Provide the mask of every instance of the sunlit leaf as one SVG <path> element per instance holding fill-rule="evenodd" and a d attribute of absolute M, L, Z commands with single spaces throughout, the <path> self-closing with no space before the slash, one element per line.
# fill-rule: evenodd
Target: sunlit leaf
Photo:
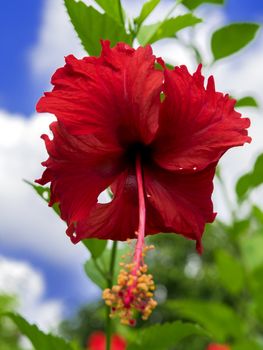
<path fill-rule="evenodd" d="M 213 338 L 217 341 L 221 341 L 223 342 L 227 340 L 229 336 L 236 338 L 240 337 L 243 332 L 243 326 L 241 321 L 234 311 L 229 307 L 227 305 L 216 302 L 203 301 L 197 300 L 173 300 L 166 303 L 167 308 L 177 316 L 183 317 L 196 322 L 205 328 L 208 332 L 212 334 Z"/>
<path fill-rule="evenodd" d="M 228 291 L 232 294 L 236 294 L 240 293 L 244 286 L 244 274 L 243 269 L 238 259 L 231 255 L 227 252 L 223 250 L 217 250 L 216 253 L 216 263 L 219 276 L 222 285 Z"/>
<path fill-rule="evenodd" d="M 17 300 L 12 296 L 3 294 L 0 294 L 0 313 L 6 312 L 8 311 L 12 311 L 17 304 Z"/>
<path fill-rule="evenodd" d="M 239 200 L 244 200 L 250 191 L 256 188 L 262 184 L 263 182 L 263 175 L 262 177 L 263 171 L 263 154 L 260 154 L 257 159 L 253 168 L 252 172 L 247 173 L 240 177 L 236 185 L 236 193 L 238 197 Z"/>
<path fill-rule="evenodd" d="M 36 325 L 31 324 L 18 314 L 12 313 L 7 313 L 2 315 L 2 317 L 7 317 L 13 321 L 16 325 L 21 333 L 28 338 L 31 342 L 35 350 L 73 350 L 77 348 L 72 346 L 67 342 L 63 339 L 57 336 L 50 334 L 46 334 L 39 329 Z"/>
<path fill-rule="evenodd" d="M 250 96 L 245 96 L 247 97 L 244 97 L 238 100 L 237 101 L 235 106 L 238 107 L 257 107 L 259 106 L 255 98 L 254 98 Z"/>
<path fill-rule="evenodd" d="M 214 32 L 212 36 L 211 43 L 211 47 L 214 58 L 216 60 L 226 57 L 233 54 L 237 52 L 243 48 L 253 40 L 259 28 L 259 25 L 255 23 L 233 23 L 223 27 Z"/>
<path fill-rule="evenodd" d="M 186 14 L 176 17 L 167 19 L 162 22 L 158 22 L 150 25 L 146 25 L 142 26 L 138 34 L 138 40 L 141 45 L 151 44 L 161 39 L 170 37 L 173 38 L 177 32 L 187 27 L 192 26 L 203 21 L 199 18 L 198 18 L 191 14 Z"/>
<path fill-rule="evenodd" d="M 95 0 L 106 13 L 115 20 L 123 24 L 123 19 L 125 15 L 124 12 L 123 8 L 121 6 L 120 0 Z"/>
<path fill-rule="evenodd" d="M 103 252 L 105 249 L 107 245 L 107 240 L 102 240 L 94 238 L 89 238 L 91 239 L 83 239 L 82 242 L 88 249 L 94 259 L 98 258 Z"/>
<path fill-rule="evenodd" d="M 144 349 L 159 350 L 166 350 L 174 347 L 182 340 L 187 337 L 191 335 L 195 335 L 208 337 L 208 333 L 198 326 L 194 324 L 188 323 L 184 323 L 180 321 L 170 323 L 158 324 L 140 330 L 136 332 L 135 344 L 129 344 L 128 350 L 140 350 Z"/>
<path fill-rule="evenodd" d="M 35 184 L 29 181 L 25 180 L 24 181 L 24 182 L 30 185 L 36 192 L 40 197 L 48 203 L 49 203 L 50 199 L 50 189 L 49 187 L 45 187 L 38 185 Z M 55 203 L 52 207 L 52 208 L 56 213 L 56 214 L 60 215 L 60 211 L 59 207 L 57 203 Z"/>
<path fill-rule="evenodd" d="M 143 6 L 139 15 L 139 16 L 134 19 L 134 22 L 138 24 L 139 25 L 144 22 L 144 21 L 154 9 L 160 2 L 160 0 L 148 0 Z"/>
<path fill-rule="evenodd" d="M 101 48 L 100 39 L 107 39 L 111 41 L 111 45 L 113 46 L 121 41 L 126 43 L 131 44 L 131 36 L 127 34 L 123 26 L 114 20 L 108 15 L 106 13 L 102 14 L 93 8 L 93 7 L 85 5 L 82 1 L 77 2 L 74 0 L 65 0 L 65 4 L 72 23 L 84 47 L 89 54 L 96 56 L 100 54 Z"/>
<path fill-rule="evenodd" d="M 260 224 L 263 225 L 263 212 L 258 206 L 254 205 L 252 207 L 252 213 L 253 215 Z"/>
<path fill-rule="evenodd" d="M 205 3 L 215 4 L 219 5 L 223 5 L 224 4 L 224 0 L 183 0 L 182 3 L 183 4 L 189 9 L 192 10 L 196 9 L 197 7 Z"/>

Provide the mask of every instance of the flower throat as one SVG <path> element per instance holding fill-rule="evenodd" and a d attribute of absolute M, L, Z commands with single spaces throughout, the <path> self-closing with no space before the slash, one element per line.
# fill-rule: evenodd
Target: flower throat
<path fill-rule="evenodd" d="M 135 318 L 136 313 L 141 313 L 143 320 L 149 319 L 148 318 L 158 303 L 152 298 L 155 287 L 152 275 L 147 273 L 148 269 L 147 265 L 144 262 L 144 257 L 147 251 L 153 249 L 153 246 L 145 246 L 144 240 L 145 236 L 146 212 L 143 178 L 140 153 L 138 152 L 135 159 L 136 175 L 138 192 L 139 214 L 139 219 L 138 230 L 135 232 L 137 236 L 137 240 L 133 257 L 132 262 L 126 263 L 122 262 L 120 263 L 121 269 L 118 277 L 117 284 L 110 289 L 108 288 L 103 291 L 103 298 L 107 306 L 111 307 L 111 317 L 119 316 L 122 324 L 133 325 L 136 323 Z"/>

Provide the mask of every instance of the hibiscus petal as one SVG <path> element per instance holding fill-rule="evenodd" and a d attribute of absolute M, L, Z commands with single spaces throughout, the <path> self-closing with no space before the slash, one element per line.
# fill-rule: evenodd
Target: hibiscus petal
<path fill-rule="evenodd" d="M 165 169 L 174 171 L 183 170 L 199 170 L 203 169 L 213 162 L 217 162 L 226 150 L 232 147 L 242 145 L 246 142 L 250 142 L 251 138 L 247 136 L 247 129 L 250 124 L 249 118 L 241 118 L 241 114 L 234 110 L 235 101 L 227 96 L 215 91 L 213 77 L 209 78 L 207 88 L 204 87 L 204 78 L 201 74 L 201 64 L 194 75 L 190 75 L 185 66 L 177 67 L 172 71 L 165 70 L 165 78 L 164 87 L 165 99 L 162 105 L 160 115 L 160 126 L 157 137 L 153 145 L 155 162 Z"/>
<path fill-rule="evenodd" d="M 137 182 L 134 169 L 126 169 L 111 186 L 114 197 L 110 203 L 104 204 L 97 204 L 92 210 L 88 218 L 78 223 L 75 227 L 76 239 L 75 237 L 71 238 L 74 243 L 85 238 L 90 238 L 94 237 L 102 239 L 107 239 L 123 241 L 127 240 L 129 238 L 137 238 L 135 232 L 138 228 L 139 217 L 137 185 Z M 151 234 L 160 232 L 162 228 L 161 224 L 162 220 L 155 208 L 149 203 L 146 209 L 146 234 Z"/>
<path fill-rule="evenodd" d="M 213 179 L 215 172 L 215 164 L 202 171 L 194 173 L 188 173 L 180 174 L 166 171 L 156 167 L 150 169 L 146 167 L 144 177 L 147 202 L 153 206 L 162 217 L 162 232 L 175 232 L 183 235 L 190 239 L 196 240 L 197 244 L 197 249 L 201 252 L 201 239 L 206 222 L 213 222 L 215 215 L 213 212 L 213 206 L 211 196 L 213 189 Z"/>
<path fill-rule="evenodd" d="M 45 142 L 49 156 L 48 160 L 42 163 L 46 168 L 41 179 L 36 181 L 42 185 L 51 182 L 51 198 L 50 203 L 51 207 L 56 201 L 60 203 L 61 218 L 71 227 L 88 216 L 90 211 L 96 204 L 98 195 L 108 187 L 122 170 L 123 165 L 121 161 L 122 149 L 118 149 L 113 146 L 101 144 L 93 135 L 83 136 L 73 136 L 67 133 L 65 129 L 58 122 L 54 122 L 50 127 L 55 137 L 51 141 L 46 134 L 42 136 Z"/>
<path fill-rule="evenodd" d="M 150 46 L 140 47 L 136 50 L 121 42 L 111 50 L 109 41 L 103 41 L 102 46 L 102 52 L 100 57 L 86 57 L 81 60 L 76 59 L 73 55 L 67 57 L 65 66 L 57 70 L 52 79 L 54 87 L 53 92 L 47 92 L 40 100 L 37 105 L 37 112 L 49 112 L 55 114 L 59 121 L 63 123 L 69 132 L 75 135 L 89 134 L 95 132 L 107 132 L 116 140 L 125 144 L 135 141 L 140 141 L 148 144 L 154 138 L 158 125 L 160 98 L 160 93 L 162 88 L 163 74 L 160 70 L 156 70 L 154 66 L 156 59 Z"/>

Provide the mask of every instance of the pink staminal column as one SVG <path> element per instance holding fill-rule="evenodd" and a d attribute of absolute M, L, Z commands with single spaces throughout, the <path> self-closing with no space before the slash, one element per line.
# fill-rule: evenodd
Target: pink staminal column
<path fill-rule="evenodd" d="M 139 214 L 139 219 L 138 230 L 135 232 L 137 236 L 137 240 L 133 257 L 132 262 L 126 263 L 120 263 L 121 269 L 118 277 L 117 284 L 110 289 L 108 288 L 103 291 L 103 298 L 106 304 L 112 308 L 111 317 L 117 315 L 121 318 L 121 323 L 129 325 L 135 325 L 136 322 L 134 316 L 136 311 L 142 314 L 142 319 L 146 320 L 150 315 L 158 303 L 152 298 L 155 287 L 152 275 L 147 273 L 148 268 L 144 261 L 144 257 L 147 251 L 154 248 L 151 246 L 145 246 L 144 242 L 145 234 L 146 211 L 143 176 L 140 155 L 137 155 L 136 160 L 136 175 L 138 192 Z"/>

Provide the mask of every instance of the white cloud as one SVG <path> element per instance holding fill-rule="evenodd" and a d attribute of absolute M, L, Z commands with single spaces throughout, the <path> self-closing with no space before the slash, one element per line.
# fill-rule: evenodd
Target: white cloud
<path fill-rule="evenodd" d="M 31 187 L 23 182 L 22 179 L 33 181 L 41 176 L 43 169 L 40 163 L 47 158 L 43 142 L 40 138 L 40 134 L 48 132 L 48 126 L 52 117 L 34 115 L 30 119 L 26 119 L 18 115 L 11 115 L 4 111 L 0 111 L 0 180 L 1 194 L 0 209 L 1 215 L 0 238 L 4 245 L 13 247 L 17 246 L 23 249 L 29 249 L 52 261 L 62 265 L 67 265 L 83 263 L 87 257 L 87 251 L 80 245 L 73 245 L 65 234 L 65 225 L 41 199 L 35 193 Z"/>
<path fill-rule="evenodd" d="M 32 73 L 38 76 L 49 76 L 60 66 L 64 66 L 64 56 L 72 53 L 79 57 L 84 56 L 84 51 L 80 44 L 77 36 L 73 29 L 62 0 L 48 0 L 44 2 L 44 7 L 42 15 L 42 21 L 39 32 L 39 36 L 37 44 L 29 53 L 29 57 L 32 69 Z"/>
<path fill-rule="evenodd" d="M 29 321 L 38 325 L 44 331 L 56 330 L 57 327 L 62 319 L 63 309 L 64 307 L 60 301 L 56 300 L 44 300 L 45 288 L 45 282 L 41 273 L 26 262 L 19 261 L 10 259 L 0 256 L 0 294 L 7 294 L 16 296 L 19 302 L 18 311 Z"/>

